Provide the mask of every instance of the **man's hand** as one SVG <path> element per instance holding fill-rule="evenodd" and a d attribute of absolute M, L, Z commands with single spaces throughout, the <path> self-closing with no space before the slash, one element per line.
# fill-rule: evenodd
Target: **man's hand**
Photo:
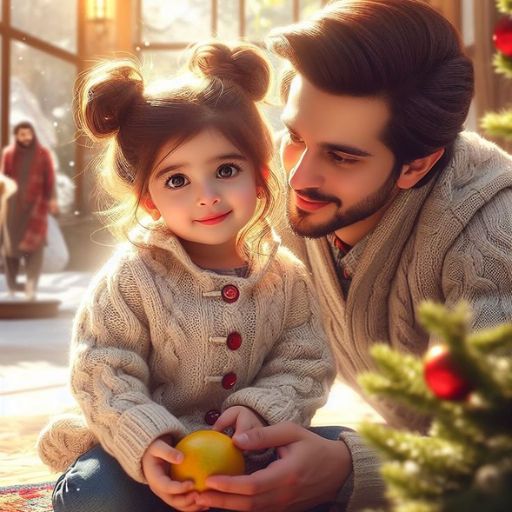
<path fill-rule="evenodd" d="M 59 210 L 58 202 L 55 200 L 51 200 L 50 199 L 48 209 L 49 207 L 49 213 L 53 215 L 58 215 L 60 211 Z"/>
<path fill-rule="evenodd" d="M 302 512 L 320 504 L 333 501 L 352 468 L 351 455 L 346 445 L 341 441 L 333 441 L 325 439 L 293 423 L 286 422 L 267 427 L 255 428 L 232 438 L 240 449 L 250 451 L 276 447 L 280 459 L 272 463 L 266 468 L 249 475 L 232 477 L 226 476 L 212 476 L 207 479 L 207 486 L 212 489 L 198 495 L 196 503 L 201 506 L 222 508 L 243 511 L 279 512 L 286 511 Z"/>
<path fill-rule="evenodd" d="M 142 467 L 144 475 L 151 490 L 163 501 L 175 509 L 182 511 L 188 511 L 193 512 L 206 509 L 194 503 L 199 493 L 193 491 L 193 485 L 192 481 L 182 482 L 173 481 L 169 475 L 169 464 L 180 464 L 183 460 L 183 454 L 171 446 L 162 439 L 157 439 L 147 449 L 142 459 Z"/>
<path fill-rule="evenodd" d="M 239 435 L 253 428 L 265 426 L 264 420 L 256 413 L 249 408 L 242 406 L 234 406 L 225 410 L 223 414 L 216 421 L 212 428 L 217 431 L 221 432 L 229 427 L 234 427 L 234 435 Z"/>

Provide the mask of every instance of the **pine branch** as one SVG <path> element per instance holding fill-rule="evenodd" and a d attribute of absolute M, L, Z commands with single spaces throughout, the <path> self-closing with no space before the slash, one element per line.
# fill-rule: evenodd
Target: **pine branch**
<path fill-rule="evenodd" d="M 383 396 L 389 398 L 392 402 L 401 403 L 408 408 L 428 417 L 434 418 L 446 437 L 455 442 L 479 443 L 483 442 L 482 433 L 479 421 L 464 417 L 465 412 L 462 404 L 456 402 L 440 401 L 426 387 L 423 376 L 421 360 L 414 357 L 396 352 L 386 345 L 378 344 L 371 347 L 371 354 L 382 374 L 365 373 L 359 376 L 358 381 L 366 393 L 376 396 Z"/>
<path fill-rule="evenodd" d="M 481 121 L 482 128 L 488 133 L 493 136 L 506 138 L 507 139 L 512 138 L 512 112 L 508 111 L 503 111 L 499 113 L 492 112 L 485 114 Z"/>
<path fill-rule="evenodd" d="M 439 506 L 434 504 L 428 503 L 423 502 L 425 501 L 407 501 L 409 502 L 397 505 L 394 509 L 395 512 L 439 512 L 440 510 Z"/>
<path fill-rule="evenodd" d="M 424 414 L 431 415 L 437 408 L 437 400 L 427 391 L 422 374 L 422 368 L 421 361 L 412 356 L 396 352 L 386 345 L 382 344 L 376 344 L 369 350 L 381 374 L 368 373 L 359 375 L 358 381 L 365 391 L 372 395 L 382 395 L 398 401 Z"/>
<path fill-rule="evenodd" d="M 450 347 L 454 346 L 458 348 L 467 334 L 467 327 L 471 318 L 469 308 L 466 302 L 461 302 L 456 305 L 454 309 L 450 311 L 440 304 L 428 301 L 420 305 L 418 311 L 418 316 L 421 323 L 431 334 L 436 334 L 450 345 Z"/>
<path fill-rule="evenodd" d="M 405 462 L 412 459 L 422 467 L 426 474 L 437 475 L 449 471 L 458 477 L 464 477 L 470 474 L 472 465 L 476 457 L 475 453 L 465 445 L 441 439 L 413 434 L 408 432 L 396 431 L 382 425 L 363 423 L 359 430 L 366 439 L 383 453 L 385 458 Z"/>
<path fill-rule="evenodd" d="M 512 324 L 504 324 L 497 327 L 476 332 L 468 336 L 468 344 L 485 354 L 499 350 L 509 351 L 512 350 Z M 512 110 L 509 114 L 511 123 L 512 125 Z"/>
<path fill-rule="evenodd" d="M 423 393 L 415 393 L 413 389 L 408 386 L 407 382 L 399 381 L 393 381 L 386 377 L 373 374 L 363 374 L 359 376 L 358 381 L 367 394 L 375 396 L 385 396 L 393 401 L 398 401 L 406 406 L 413 408 L 419 412 L 431 416 L 435 407 L 435 401 L 430 397 Z"/>
<path fill-rule="evenodd" d="M 500 12 L 504 13 L 505 14 L 511 14 L 512 12 L 512 0 L 497 0 L 497 6 Z"/>
<path fill-rule="evenodd" d="M 404 464 L 395 462 L 385 463 L 381 468 L 382 475 L 389 484 L 389 489 L 388 494 L 392 501 L 402 502 L 404 499 L 417 501 L 422 500 L 427 500 L 435 503 L 443 493 L 443 486 L 424 478 L 418 476 L 415 465 L 409 463 L 410 470 L 407 466 L 407 463 Z"/>
<path fill-rule="evenodd" d="M 370 350 L 380 373 L 360 376 L 360 382 L 366 392 L 389 397 L 409 405 L 412 410 L 427 412 L 433 420 L 428 437 L 367 423 L 361 425 L 360 431 L 364 438 L 382 454 L 384 459 L 381 472 L 388 485 L 387 493 L 394 512 L 499 512 L 512 510 L 512 394 L 512 324 L 469 334 L 470 312 L 466 304 L 460 304 L 451 311 L 440 305 L 428 303 L 419 307 L 419 317 L 426 329 L 447 345 L 447 368 L 455 376 L 470 381 L 473 390 L 467 398 L 448 400 L 436 396 L 437 389 L 426 385 L 423 373 L 436 368 L 428 364 L 436 359 L 421 359 L 395 351 L 386 345 L 376 345 Z"/>
<path fill-rule="evenodd" d="M 512 78 L 512 59 L 506 56 L 500 52 L 497 52 L 493 58 L 493 66 L 496 73 L 503 74 L 508 78 Z"/>
<path fill-rule="evenodd" d="M 447 343 L 462 374 L 472 382 L 486 399 L 495 402 L 503 402 L 503 395 L 499 383 L 495 381 L 484 360 L 467 342 L 467 329 L 471 319 L 471 312 L 468 304 L 462 301 L 455 306 L 452 311 L 439 304 L 428 301 L 421 304 L 419 308 L 419 319 L 422 324 L 429 332 L 438 334 Z"/>

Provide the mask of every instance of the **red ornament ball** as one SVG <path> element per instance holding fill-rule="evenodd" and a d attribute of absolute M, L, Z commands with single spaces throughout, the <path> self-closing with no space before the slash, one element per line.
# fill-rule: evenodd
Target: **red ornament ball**
<path fill-rule="evenodd" d="M 493 35 L 493 41 L 496 49 L 507 57 L 512 57 L 512 17 L 505 17 L 498 21 L 495 27 Z"/>
<path fill-rule="evenodd" d="M 428 350 L 424 359 L 424 378 L 429 388 L 437 398 L 445 400 L 456 401 L 463 401 L 473 389 L 471 383 L 461 375 L 460 371 L 450 352 L 446 346 L 442 345 L 435 345 Z"/>

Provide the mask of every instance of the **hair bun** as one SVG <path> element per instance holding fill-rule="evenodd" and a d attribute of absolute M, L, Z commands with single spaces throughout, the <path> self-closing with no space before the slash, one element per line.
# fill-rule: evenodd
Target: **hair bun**
<path fill-rule="evenodd" d="M 143 79 L 139 69 L 134 62 L 126 60 L 107 62 L 96 67 L 84 75 L 79 91 L 78 100 L 79 123 L 93 138 L 103 138 L 109 136 L 118 131 L 128 110 L 138 98 L 142 98 L 143 90 Z"/>
<path fill-rule="evenodd" d="M 195 47 L 189 60 L 189 69 L 196 74 L 209 78 L 217 78 L 221 80 L 228 80 L 234 83 L 244 90 L 253 101 L 258 101 L 264 98 L 270 85 L 271 69 L 267 59 L 259 48 L 250 44 L 241 44 L 231 47 L 221 43 L 201 44 Z"/>

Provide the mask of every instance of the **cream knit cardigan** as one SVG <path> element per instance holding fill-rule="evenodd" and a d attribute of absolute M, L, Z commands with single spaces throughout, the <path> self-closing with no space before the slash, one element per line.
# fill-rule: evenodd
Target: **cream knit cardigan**
<path fill-rule="evenodd" d="M 325 403 L 334 375 L 334 364 L 320 321 L 316 298 L 306 270 L 301 262 L 275 240 L 268 239 L 250 261 L 250 275 L 246 278 L 221 275 L 201 269 L 192 262 L 178 241 L 164 229 L 137 234 L 135 246 L 127 243 L 97 275 L 77 314 L 74 326 L 70 359 L 72 391 L 84 414 L 87 426 L 76 417 L 59 418 L 41 434 L 38 451 L 44 462 L 61 471 L 95 442 L 101 442 L 103 448 L 115 457 L 130 476 L 140 482 L 145 482 L 140 460 L 148 446 L 158 437 L 169 433 L 177 440 L 190 431 L 207 428 L 205 413 L 213 408 L 221 411 L 240 404 L 251 408 L 270 424 L 288 420 L 307 426 L 317 408 Z M 235 285 L 241 294 L 235 303 L 223 302 L 219 292 L 227 284 Z M 234 330 L 242 335 L 242 344 L 237 351 L 226 347 L 226 336 Z M 222 376 L 233 371 L 237 377 L 236 385 L 227 391 L 221 384 Z"/>
<path fill-rule="evenodd" d="M 362 372 L 375 369 L 368 350 L 375 342 L 385 342 L 394 348 L 407 353 L 423 354 L 431 341 L 416 319 L 418 304 L 428 299 L 451 305 L 465 299 L 473 309 L 473 329 L 486 328 L 512 319 L 512 157 L 490 142 L 473 133 L 467 132 L 461 134 L 456 142 L 453 158 L 440 175 L 422 187 L 401 192 L 372 233 L 358 262 L 346 300 L 342 294 L 326 239 L 306 240 L 283 235 L 283 240 L 311 269 L 319 297 L 326 330 L 335 356 L 339 376 L 360 392 L 356 377 Z M 346 433 L 341 436 L 351 450 L 354 468 L 354 489 L 349 510 L 359 510 L 365 507 L 378 505 L 382 498 L 383 485 L 378 474 L 378 460 L 355 433 Z M 429 422 L 388 401 L 374 400 L 372 404 L 390 425 L 423 431 Z"/>

